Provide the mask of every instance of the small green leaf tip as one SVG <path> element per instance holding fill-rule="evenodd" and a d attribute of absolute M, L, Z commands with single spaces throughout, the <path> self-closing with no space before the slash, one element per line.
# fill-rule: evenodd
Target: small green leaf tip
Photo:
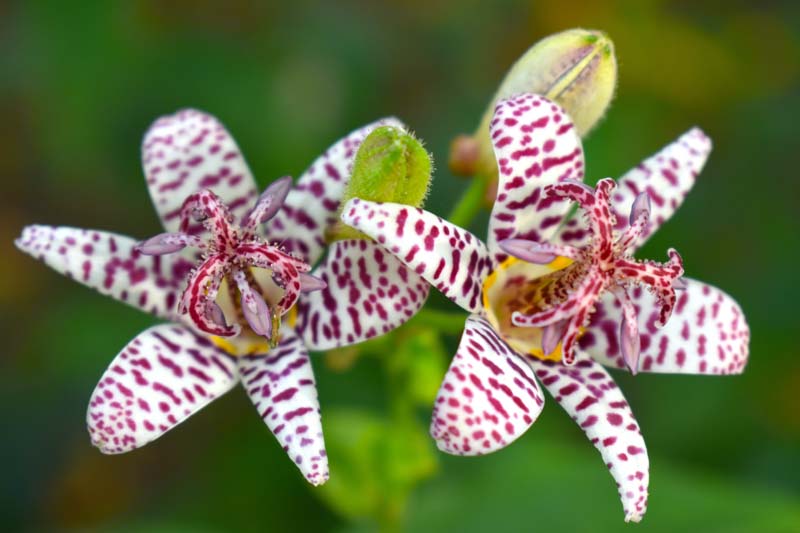
<path fill-rule="evenodd" d="M 405 204 L 415 207 L 422 207 L 428 191 L 432 174 L 432 159 L 419 140 L 409 133 L 396 127 L 384 126 L 377 128 L 367 136 L 359 148 L 354 161 L 352 174 L 341 202 L 340 209 L 351 199 L 356 198 L 377 202 L 389 202 Z M 353 238 L 368 239 L 362 233 L 339 222 L 328 232 L 328 242 Z"/>
<path fill-rule="evenodd" d="M 606 34 L 597 30 L 572 29 L 548 37 L 536 43 L 511 67 L 489 105 L 475 135 L 457 137 L 451 145 L 450 168 L 455 174 L 468 176 L 481 175 L 491 178 L 495 177 L 497 172 L 489 135 L 489 129 L 496 103 L 502 99 L 522 93 L 540 94 L 556 102 L 568 112 L 578 133 L 583 137 L 599 122 L 608 108 L 614 95 L 617 79 L 617 65 L 613 44 Z"/>

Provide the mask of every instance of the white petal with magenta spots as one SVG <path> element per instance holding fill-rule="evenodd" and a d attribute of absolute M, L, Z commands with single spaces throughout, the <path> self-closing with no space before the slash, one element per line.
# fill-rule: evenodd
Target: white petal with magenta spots
<path fill-rule="evenodd" d="M 428 293 L 429 284 L 394 256 L 376 244 L 365 240 L 336 241 L 330 248 L 324 261 L 312 274 L 321 279 L 328 285 L 325 289 L 308 293 L 302 297 L 298 319 L 298 327 L 307 346 L 312 350 L 319 351 L 360 342 L 395 329 L 414 316 L 424 303 Z"/>
<path fill-rule="evenodd" d="M 329 477 L 328 464 L 322 430 L 318 397 L 311 362 L 306 348 L 291 328 L 284 327 L 281 333 L 281 341 L 277 347 L 266 354 L 241 357 L 237 359 L 243 386 L 263 419 L 289 456 L 296 464 L 308 481 L 315 485 L 323 484 Z"/>
<path fill-rule="evenodd" d="M 740 374 L 748 361 L 750 332 L 741 308 L 732 298 L 717 288 L 692 279 L 682 278 L 686 283 L 686 289 L 677 291 L 677 301 L 670 319 L 661 330 L 655 327 L 659 309 L 655 298 L 650 292 L 637 289 L 628 291 L 637 309 L 641 342 L 639 372 L 698 374 Z M 602 364 L 618 368 L 626 368 L 619 347 L 617 335 L 623 311 L 612 295 L 604 295 L 599 301 L 586 333 L 580 341 L 581 348 Z"/>
<path fill-rule="evenodd" d="M 611 197 L 611 205 L 616 217 L 616 231 L 627 228 L 631 208 L 638 195 L 646 192 L 650 199 L 650 217 L 639 238 L 629 249 L 632 254 L 664 223 L 668 220 L 679 207 L 694 184 L 708 157 L 712 147 L 711 140 L 698 128 L 693 128 L 673 142 L 629 171 L 618 180 L 618 185 Z M 589 236 L 580 217 L 573 217 L 560 229 L 554 241 L 575 246 L 582 246 L 588 243 Z"/>
<path fill-rule="evenodd" d="M 576 363 L 569 367 L 557 362 L 528 358 L 528 362 L 535 371 L 537 377 L 555 399 L 575 421 L 598 450 L 617 484 L 623 506 L 626 521 L 638 522 L 646 511 L 649 479 L 649 461 L 644 441 L 639 427 L 624 396 L 606 370 L 583 354 L 579 354 Z"/>
<path fill-rule="evenodd" d="M 269 241 L 279 243 L 288 250 L 298 255 L 312 265 L 320 258 L 326 245 L 325 240 L 325 233 L 337 220 L 336 216 L 347 184 L 350 178 L 356 152 L 367 135 L 380 126 L 391 126 L 403 129 L 404 125 L 396 118 L 385 118 L 354 131 L 333 145 L 309 167 L 297 181 L 277 215 L 265 225 L 264 234 Z"/>
<path fill-rule="evenodd" d="M 257 188 L 249 168 L 233 137 L 215 117 L 194 109 L 187 109 L 157 119 L 146 132 L 142 147 L 142 163 L 151 198 L 166 230 L 170 232 L 178 231 L 180 221 L 180 208 L 187 196 L 205 189 L 213 190 L 230 208 L 232 214 L 238 218 L 245 214 L 257 196 Z"/>
<path fill-rule="evenodd" d="M 406 205 L 389 203 L 377 203 L 354 199 L 345 206 L 342 215 L 343 222 L 366 234 L 387 250 L 458 305 L 470 312 L 479 312 L 482 308 L 482 284 L 492 268 L 492 261 L 486 246 L 472 234 L 426 211 Z"/>
<path fill-rule="evenodd" d="M 559 106 L 538 95 L 526 94 L 500 101 L 497 105 L 491 125 L 491 136 L 499 171 L 498 193 L 491 215 L 487 245 L 500 262 L 507 256 L 496 244 L 500 241 L 512 238 L 539 241 L 547 240 L 556 230 L 571 206 L 566 202 L 553 201 L 542 194 L 543 187 L 567 179 L 582 181 L 584 176 L 584 161 L 581 141 L 569 117 Z"/>
<path fill-rule="evenodd" d="M 531 368 L 502 340 L 487 321 L 479 316 L 473 315 L 468 318 L 460 344 L 435 400 L 431 429 L 431 434 L 442 451 L 457 455 L 478 455 L 492 452 L 508 445 L 525 432 L 536 419 L 543 408 L 544 400 Z"/>
<path fill-rule="evenodd" d="M 20 250 L 43 262 L 55 270 L 106 295 L 145 311 L 166 319 L 175 319 L 177 315 L 176 301 L 181 291 L 184 277 L 193 266 L 178 255 L 154 257 L 142 255 L 133 250 L 137 242 L 128 237 L 102 231 L 35 225 L 26 227 L 15 243 Z"/>
<path fill-rule="evenodd" d="M 232 359 L 213 346 L 209 341 L 178 325 L 166 324 L 153 327 L 140 334 L 129 343 L 112 362 L 101 378 L 91 398 L 87 414 L 87 423 L 92 442 L 104 453 L 112 454 L 127 452 L 142 446 L 157 438 L 232 388 L 238 380 L 236 368 Z"/>

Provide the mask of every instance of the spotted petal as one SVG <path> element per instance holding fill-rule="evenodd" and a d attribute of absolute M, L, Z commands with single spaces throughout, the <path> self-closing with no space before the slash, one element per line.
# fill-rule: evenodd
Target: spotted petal
<path fill-rule="evenodd" d="M 142 446 L 157 438 L 233 387 L 238 380 L 235 364 L 231 358 L 213 346 L 208 340 L 193 333 L 183 326 L 165 324 L 150 328 L 133 339 L 112 362 L 101 378 L 91 398 L 87 415 L 87 423 L 92 442 L 104 453 L 113 454 L 127 452 Z"/>
<path fill-rule="evenodd" d="M 104 294 L 165 319 L 176 319 L 176 302 L 182 288 L 183 279 L 192 265 L 177 255 L 157 257 L 144 256 L 133 250 L 137 242 L 128 237 L 101 231 L 37 225 L 25 227 L 15 244 L 20 250 L 42 261 L 55 270 Z"/>
<path fill-rule="evenodd" d="M 739 374 L 743 371 L 748 359 L 750 332 L 741 309 L 731 297 L 714 287 L 698 281 L 683 278 L 686 282 L 686 289 L 678 292 L 678 298 L 672 316 L 664 327 L 659 330 L 655 326 L 659 308 L 655 298 L 650 292 L 639 289 L 628 291 L 639 312 L 639 329 L 641 333 L 640 371 L 659 373 L 707 374 Z M 611 367 L 626 368 L 619 347 L 617 337 L 622 311 L 612 296 L 606 295 L 598 303 L 588 329 L 580 343 L 581 347 L 597 361 Z"/>
<path fill-rule="evenodd" d="M 618 185 L 611 197 L 611 204 L 616 217 L 616 231 L 623 230 L 627 225 L 631 208 L 638 195 L 643 192 L 649 193 L 651 212 L 649 220 L 638 239 L 629 249 L 631 253 L 643 245 L 654 232 L 673 215 L 689 192 L 711 151 L 711 141 L 699 128 L 693 128 L 681 136 L 677 140 L 629 171 L 618 180 Z M 554 241 L 580 247 L 588 244 L 590 236 L 583 226 L 582 220 L 577 216 L 570 219 L 559 231 Z"/>
<path fill-rule="evenodd" d="M 414 316 L 424 303 L 428 293 L 428 283 L 392 255 L 376 244 L 363 240 L 336 241 L 331 247 L 324 261 L 312 274 L 327 283 L 326 289 L 309 293 L 303 298 L 299 315 L 298 330 L 302 332 L 305 343 L 312 350 L 319 351 L 356 343 L 388 332 L 398 327 Z"/>
<path fill-rule="evenodd" d="M 257 188 L 251 172 L 234 139 L 214 116 L 192 109 L 187 109 L 158 119 L 151 125 L 144 138 L 142 148 L 142 163 L 152 201 L 167 232 L 175 232 L 179 229 L 181 205 L 186 197 L 203 189 L 211 189 L 227 204 L 235 217 L 240 218 L 246 213 L 257 196 Z M 194 231 L 200 231 L 199 225 Z"/>
<path fill-rule="evenodd" d="M 310 359 L 303 343 L 291 328 L 284 327 L 281 332 L 281 340 L 278 346 L 267 354 L 241 357 L 237 361 L 243 385 L 259 413 L 287 453 L 308 480 L 315 485 L 323 484 L 329 477 L 327 456 L 323 437 L 317 391 Z"/>
<path fill-rule="evenodd" d="M 531 370 L 515 352 L 507 346 L 486 320 L 477 315 L 471 315 L 467 320 L 460 344 L 435 401 L 431 429 L 431 434 L 442 451 L 457 455 L 478 455 L 492 452 L 508 445 L 525 432 L 540 414 L 544 404 L 543 396 Z"/>
<path fill-rule="evenodd" d="M 500 241 L 511 238 L 531 240 L 539 242 L 547 240 L 556 230 L 570 207 L 568 203 L 545 198 L 542 191 L 545 186 L 567 179 L 582 180 L 584 176 L 584 162 L 581 141 L 569 117 L 559 106 L 538 95 L 525 94 L 501 101 L 497 104 L 490 131 L 499 170 L 498 195 L 491 214 L 487 245 L 499 262 L 507 256 L 496 244 Z"/>
<path fill-rule="evenodd" d="M 529 363 L 535 371 L 537 377 L 555 399 L 576 422 L 599 451 L 617 484 L 627 521 L 639 522 L 646 510 L 649 478 L 649 462 L 644 441 L 637 423 L 626 400 L 613 380 L 602 366 L 588 358 L 585 354 L 579 354 L 576 364 L 569 367 L 557 362 L 528 358 Z"/>
<path fill-rule="evenodd" d="M 345 207 L 342 214 L 342 221 L 369 236 L 458 305 L 470 312 L 479 312 L 482 308 L 481 294 L 483 281 L 492 269 L 492 261 L 486 246 L 472 234 L 426 211 L 405 205 L 390 203 L 376 203 L 353 198 Z"/>
<path fill-rule="evenodd" d="M 355 155 L 361 143 L 378 126 L 391 126 L 404 129 L 404 124 L 394 118 L 385 118 L 354 131 L 333 145 L 306 170 L 289 194 L 282 208 L 274 218 L 266 224 L 264 231 L 266 236 L 270 241 L 279 243 L 288 250 L 297 254 L 312 266 L 320 258 L 326 245 L 325 233 L 337 220 L 336 216 L 347 184 L 350 178 Z"/>

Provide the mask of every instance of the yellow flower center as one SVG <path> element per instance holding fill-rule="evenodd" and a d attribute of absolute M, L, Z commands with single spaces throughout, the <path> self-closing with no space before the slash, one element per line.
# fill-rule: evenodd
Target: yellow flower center
<path fill-rule="evenodd" d="M 511 325 L 512 312 L 519 311 L 529 315 L 545 307 L 544 296 L 548 286 L 557 278 L 557 273 L 572 264 L 572 260 L 564 257 L 558 257 L 548 264 L 542 265 L 526 262 L 510 256 L 484 280 L 482 296 L 488 320 L 510 346 L 516 350 L 544 360 L 561 360 L 561 342 L 551 354 L 544 354 L 541 346 L 542 336 L 542 328 L 522 328 Z"/>

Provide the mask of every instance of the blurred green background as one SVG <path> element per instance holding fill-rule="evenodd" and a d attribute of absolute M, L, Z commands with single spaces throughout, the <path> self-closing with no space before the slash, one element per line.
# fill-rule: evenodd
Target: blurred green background
<path fill-rule="evenodd" d="M 373 531 L 380 527 L 417 531 L 769 531 L 800 531 L 800 351 L 797 346 L 798 155 L 800 151 L 800 4 L 794 2 L 644 1 L 518 1 L 436 0 L 263 3 L 244 0 L 74 2 L 42 1 L 0 3 L 0 232 L 0 316 L 6 344 L 0 360 L 0 458 L 0 530 L 205 531 Z M 376 356 L 344 352 L 315 360 L 333 479 L 323 491 L 309 487 L 259 419 L 245 395 L 237 389 L 155 443 L 125 456 L 106 457 L 90 446 L 84 425 L 85 406 L 98 377 L 123 344 L 155 320 L 76 285 L 16 251 L 11 244 L 23 225 L 33 222 L 99 228 L 142 237 L 159 232 L 139 167 L 139 142 L 154 118 L 190 105 L 216 114 L 234 134 L 262 186 L 287 172 L 296 176 L 335 139 L 359 125 L 390 113 L 401 117 L 423 138 L 439 163 L 428 209 L 445 214 L 466 183 L 447 172 L 448 141 L 457 133 L 472 131 L 505 70 L 535 40 L 562 29 L 580 26 L 605 30 L 615 42 L 620 66 L 618 95 L 606 119 L 585 142 L 590 180 L 620 174 L 695 124 L 714 138 L 714 153 L 683 208 L 648 244 L 641 255 L 660 259 L 670 244 L 682 251 L 688 274 L 723 287 L 742 304 L 752 329 L 751 361 L 744 376 L 726 378 L 616 374 L 643 428 L 651 458 L 650 508 L 641 525 L 625 525 L 615 486 L 594 449 L 553 400 L 527 435 L 502 452 L 482 458 L 454 458 L 437 453 L 425 435 L 430 401 L 458 336 L 402 335 L 369 348 Z M 395 413 L 393 399 L 412 390 L 417 400 L 410 412 Z M 435 296 L 431 305 L 455 310 Z"/>

